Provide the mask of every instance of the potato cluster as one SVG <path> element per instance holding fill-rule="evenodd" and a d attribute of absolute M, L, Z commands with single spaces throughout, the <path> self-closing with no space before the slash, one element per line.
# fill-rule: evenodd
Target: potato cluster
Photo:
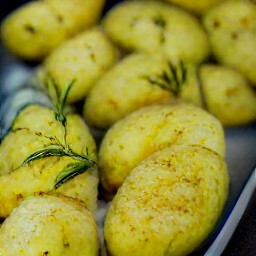
<path fill-rule="evenodd" d="M 0 218 L 4 219 L 0 229 L 0 255 L 12 256 L 23 255 L 100 255 L 123 256 L 187 255 L 199 247 L 211 233 L 221 216 L 228 194 L 229 177 L 225 160 L 225 140 L 223 127 L 246 125 L 256 120 L 256 68 L 256 5 L 249 1 L 225 0 L 189 1 L 185 0 L 151 1 L 144 0 L 122 1 L 102 14 L 105 0 L 41 0 L 24 5 L 9 15 L 1 24 L 1 39 L 4 46 L 15 56 L 24 60 L 37 61 L 38 65 L 32 77 L 20 91 L 28 88 L 38 89 L 45 100 L 19 99 L 19 92 L 10 106 L 14 106 L 12 116 L 4 119 L 10 121 L 2 128 L 0 122 Z M 105 217 L 96 222 L 100 201 L 111 201 Z M 97 235 L 104 220 L 102 237 Z"/>

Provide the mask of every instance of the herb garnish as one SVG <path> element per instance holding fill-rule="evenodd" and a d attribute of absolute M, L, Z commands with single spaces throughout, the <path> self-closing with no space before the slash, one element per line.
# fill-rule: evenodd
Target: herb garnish
<path fill-rule="evenodd" d="M 168 72 L 164 71 L 160 74 L 147 76 L 146 78 L 151 84 L 160 86 L 162 88 L 171 91 L 175 96 L 179 96 L 181 92 L 183 84 L 186 82 L 187 78 L 187 70 L 185 67 L 183 62 L 181 60 L 178 67 L 175 67 L 172 63 L 168 61 Z"/>
<path fill-rule="evenodd" d="M 66 156 L 71 158 L 77 161 L 75 161 L 66 165 L 60 172 L 57 176 L 55 180 L 54 187 L 56 189 L 69 180 L 78 175 L 83 173 L 87 170 L 95 165 L 96 163 L 88 158 L 88 151 L 87 156 L 83 156 L 73 151 L 67 143 L 66 138 L 67 134 L 66 123 L 66 117 L 64 111 L 68 95 L 75 81 L 76 80 L 71 81 L 66 88 L 66 90 L 61 93 L 57 85 L 53 79 L 49 79 L 47 84 L 49 93 L 52 99 L 55 104 L 54 113 L 55 111 L 55 119 L 63 125 L 64 129 L 64 135 L 63 133 L 64 141 L 64 145 L 56 138 L 50 136 L 51 143 L 47 146 L 33 153 L 25 159 L 21 166 L 27 165 L 33 161 L 53 156 L 58 157 Z M 40 131 L 39 133 L 44 136 Z M 44 137 L 48 138 L 47 136 Z"/>
<path fill-rule="evenodd" d="M 47 83 L 48 89 L 50 96 L 55 104 L 55 116 L 56 120 L 60 121 L 65 128 L 66 124 L 66 118 L 64 114 L 64 109 L 66 104 L 67 98 L 68 95 L 71 89 L 75 82 L 75 79 L 74 79 L 69 83 L 68 84 L 66 88 L 63 92 L 60 92 L 60 91 L 54 79 L 50 78 Z"/>

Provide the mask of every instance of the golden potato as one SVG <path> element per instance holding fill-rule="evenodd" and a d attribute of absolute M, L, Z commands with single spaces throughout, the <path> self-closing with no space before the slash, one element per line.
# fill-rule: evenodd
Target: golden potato
<path fill-rule="evenodd" d="M 84 107 L 84 115 L 88 124 L 101 128 L 107 128 L 117 121 L 133 111 L 145 106 L 155 103 L 159 103 L 170 102 L 180 97 L 199 105 L 201 104 L 200 93 L 194 65 L 190 65 L 186 63 L 181 63 L 171 64 L 163 55 L 151 55 L 143 53 L 135 53 L 128 56 L 103 75 L 101 79 L 94 85 L 86 99 Z"/>
<path fill-rule="evenodd" d="M 213 8 L 208 12 L 206 14 L 204 18 L 204 24 L 209 35 L 210 41 L 214 55 L 218 62 L 231 67 L 238 69 L 252 84 L 256 85 L 256 5 L 248 1 L 232 1 L 224 3 Z"/>
<path fill-rule="evenodd" d="M 187 255 L 200 245 L 212 230 L 215 224 L 220 215 L 227 197 L 228 187 L 228 178 L 226 165 L 222 157 L 221 157 L 213 151 L 204 147 L 192 146 L 174 146 L 157 152 L 149 157 L 134 168 L 121 187 L 112 202 L 106 216 L 104 230 L 104 235 L 107 249 L 112 256 L 123 256 L 130 255 L 139 256 L 144 255 L 151 256 L 178 256 Z"/>
<path fill-rule="evenodd" d="M 84 204 L 77 200 L 66 197 L 56 196 L 43 194 L 27 198 L 18 206 L 4 222 L 0 229 L 0 255 L 9 256 L 47 255 L 60 256 L 69 256 L 73 255 L 80 256 L 97 256 L 99 253 L 99 242 L 96 223 L 93 214 L 87 210 Z"/>
<path fill-rule="evenodd" d="M 97 28 L 94 29 L 88 30 L 80 34 L 74 38 L 64 43 L 50 54 L 44 63 L 44 68 L 47 75 L 54 79 L 61 92 L 64 91 L 67 85 L 75 78 L 75 83 L 68 96 L 68 102 L 74 102 L 83 100 L 90 88 L 116 61 L 116 49 L 102 32 Z"/>
<path fill-rule="evenodd" d="M 62 43 L 62 42 L 83 30 L 90 27 L 97 22 L 102 11 L 105 0 L 47 0 L 45 1 L 35 1 L 28 3 L 11 13 L 3 22 L 1 28 L 1 38 L 4 45 L 14 54 L 21 58 L 29 60 L 41 60 L 47 56 L 51 51 Z"/>
<path fill-rule="evenodd" d="M 233 69 L 228 67 L 215 65 L 206 64 L 201 66 L 200 71 L 200 78 L 202 82 L 202 86 L 205 99 L 207 107 L 207 110 L 217 117 L 224 126 L 234 126 L 243 125 L 251 122 L 256 119 L 256 96 L 254 92 L 246 80 L 240 73 Z"/>
<path fill-rule="evenodd" d="M 195 1 L 187 0 L 164 0 L 166 1 L 176 5 L 184 8 L 197 14 L 201 15 L 211 8 L 216 5 L 224 2 L 229 0 L 193 0 Z"/>
<path fill-rule="evenodd" d="M 97 161 L 96 148 L 95 142 L 88 129 L 81 117 L 76 114 L 66 114 L 66 128 L 63 127 L 62 123 L 56 120 L 54 111 L 46 107 L 31 105 L 23 110 L 19 115 L 15 121 L 11 132 L 7 134 L 0 146 L 0 217 L 7 217 L 22 199 L 37 192 L 47 192 L 51 191 L 59 193 L 79 199 L 85 202 L 88 208 L 93 211 L 96 209 L 98 190 L 98 184 L 99 180 L 97 166 L 93 164 L 87 169 L 85 165 L 89 162 L 80 160 L 85 158 L 89 161 Z M 59 183 L 61 177 L 68 177 L 71 173 L 75 174 L 73 178 L 63 183 Z"/>
<path fill-rule="evenodd" d="M 191 14 L 176 7 L 161 2 L 151 1 L 128 1 L 121 3 L 110 10 L 103 20 L 103 26 L 106 31 L 112 40 L 124 49 L 132 51 L 136 50 L 150 52 L 160 52 L 164 54 L 170 59 L 179 59 L 198 63 L 205 59 L 208 55 L 209 49 L 208 39 L 206 34 L 198 20 Z"/>
<path fill-rule="evenodd" d="M 133 168 L 149 155 L 161 149 L 175 145 L 199 145 L 210 149 L 216 152 L 222 156 L 225 154 L 225 147 L 223 130 L 218 120 L 204 110 L 194 106 L 186 104 L 179 104 L 175 105 L 155 105 L 143 108 L 128 115 L 114 124 L 107 132 L 102 142 L 99 152 L 100 177 L 104 189 L 110 192 L 115 192 L 121 185 Z"/>

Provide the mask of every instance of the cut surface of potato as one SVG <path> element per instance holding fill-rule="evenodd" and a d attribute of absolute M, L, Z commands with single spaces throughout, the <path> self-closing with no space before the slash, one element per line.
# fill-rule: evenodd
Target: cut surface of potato
<path fill-rule="evenodd" d="M 97 256 L 99 252 L 99 243 L 96 223 L 93 214 L 86 209 L 85 205 L 77 200 L 65 197 L 49 195 L 44 194 L 30 197 L 21 202 L 20 204 L 4 222 L 0 229 L 0 255 L 11 256 L 45 255 L 62 256 L 78 255 L 85 256 Z"/>
<path fill-rule="evenodd" d="M 112 256 L 141 255 L 153 256 L 157 255 L 162 256 L 178 256 L 187 255 L 200 245 L 205 238 L 209 235 L 221 213 L 227 196 L 228 188 L 228 178 L 226 165 L 224 160 L 217 154 L 210 149 L 194 146 L 175 146 L 158 151 L 147 158 L 136 167 L 132 171 L 126 179 L 114 198 L 107 213 L 104 229 L 104 235 L 107 249 Z"/>

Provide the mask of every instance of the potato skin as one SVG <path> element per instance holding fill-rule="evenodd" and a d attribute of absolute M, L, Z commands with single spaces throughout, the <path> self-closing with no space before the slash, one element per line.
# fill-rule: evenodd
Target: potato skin
<path fill-rule="evenodd" d="M 228 1 L 226 0 L 196 0 L 192 1 L 188 0 L 164 0 L 166 1 L 184 8 L 197 14 L 200 15 L 204 14 L 205 12 L 214 6 L 223 2 Z"/>
<path fill-rule="evenodd" d="M 55 180 L 61 170 L 69 164 L 78 160 L 65 156 L 61 157 L 52 156 L 33 161 L 26 165 L 22 166 L 23 161 L 32 154 L 52 144 L 56 144 L 57 141 L 63 145 L 65 144 L 64 139 L 64 128 L 60 122 L 56 121 L 54 113 L 52 110 L 46 107 L 31 105 L 23 110 L 15 121 L 12 132 L 7 135 L 0 146 L 0 217 L 6 217 L 18 205 L 21 200 L 37 192 L 47 192 L 52 191 L 83 200 L 89 209 L 93 211 L 96 209 L 98 190 L 98 181 L 99 183 L 98 171 L 96 167 L 91 168 L 62 185 L 58 189 L 54 189 Z M 88 155 L 90 159 L 97 161 L 96 148 L 95 142 L 88 129 L 81 117 L 75 114 L 68 114 L 66 128 L 66 142 L 73 151 L 84 156 Z"/>
<path fill-rule="evenodd" d="M 256 5 L 248 1 L 231 1 L 219 5 L 213 8 L 206 13 L 203 23 L 208 33 L 213 53 L 219 63 L 238 69 L 253 85 L 256 85 Z"/>
<path fill-rule="evenodd" d="M 207 36 L 198 20 L 191 14 L 177 7 L 171 6 L 165 3 L 154 1 L 128 1 L 121 3 L 110 10 L 103 20 L 103 26 L 110 38 L 122 48 L 133 51 L 160 52 L 164 54 L 170 59 L 179 59 L 197 63 L 202 61 L 208 56 L 209 50 L 209 45 Z"/>
<path fill-rule="evenodd" d="M 115 192 L 121 185 L 132 169 L 148 156 L 153 153 L 161 149 L 175 145 L 200 145 L 209 148 L 222 156 L 225 156 L 225 146 L 223 130 L 221 125 L 217 119 L 205 111 L 197 107 L 187 104 L 178 104 L 176 105 L 155 105 L 143 108 L 128 115 L 114 124 L 107 132 L 100 147 L 99 154 L 100 179 L 104 189 L 110 192 Z"/>
<path fill-rule="evenodd" d="M 116 49 L 99 28 L 93 28 L 95 29 L 88 30 L 80 34 L 74 38 L 64 43 L 50 54 L 44 63 L 44 69 L 47 75 L 55 80 L 60 90 L 63 91 L 70 82 L 75 78 L 75 82 L 68 96 L 68 102 L 75 102 L 84 99 L 90 89 L 99 78 L 102 75 L 116 62 Z"/>
<path fill-rule="evenodd" d="M 104 235 L 106 243 L 106 247 L 112 256 L 138 255 L 157 256 L 166 255 L 179 256 L 188 254 L 201 244 L 213 228 L 221 212 L 225 202 L 228 190 L 228 178 L 226 165 L 224 160 L 217 154 L 211 150 L 205 148 L 193 146 L 174 146 L 157 152 L 146 159 L 135 168 L 126 179 L 114 198 L 107 213 L 104 229 Z"/>
<path fill-rule="evenodd" d="M 186 68 L 186 82 L 182 84 L 181 91 L 176 97 L 174 92 L 151 82 L 149 79 L 162 82 L 160 77 L 164 72 L 171 75 L 171 72 L 166 58 L 158 53 L 153 55 L 142 53 L 135 53 L 128 56 L 118 63 L 102 76 L 100 80 L 94 85 L 86 99 L 83 113 L 88 124 L 100 128 L 107 128 L 114 124 L 114 123 L 128 114 L 142 107 L 156 103 L 163 103 L 175 101 L 177 97 L 185 98 L 186 101 L 191 101 L 198 105 L 201 104 L 200 93 L 198 83 L 196 78 L 194 65 L 184 63 L 184 67 Z M 180 64 L 174 63 L 173 65 L 180 75 Z"/>
<path fill-rule="evenodd" d="M 1 238 L 0 245 L 0 254 L 7 256 L 47 255 L 62 256 L 78 255 L 85 256 L 97 256 L 99 252 L 99 244 L 96 223 L 93 214 L 86 209 L 85 205 L 77 200 L 65 197 L 49 195 L 44 194 L 30 197 L 21 202 L 21 203 L 4 222 L 0 229 L 0 234 Z"/>
<path fill-rule="evenodd" d="M 3 22 L 1 28 L 1 38 L 4 45 L 14 54 L 23 59 L 39 61 L 46 57 L 51 51 L 63 42 L 74 35 L 83 30 L 90 27 L 97 22 L 103 8 L 104 0 L 64 0 L 48 0 L 42 1 L 30 2 L 19 8 L 9 15 Z"/>
<path fill-rule="evenodd" d="M 256 119 L 256 96 L 254 92 L 244 77 L 237 71 L 231 68 L 223 66 L 213 65 L 208 64 L 200 66 L 200 79 L 202 82 L 203 91 L 208 111 L 218 118 L 223 126 L 239 126 L 244 125 L 253 121 Z"/>

